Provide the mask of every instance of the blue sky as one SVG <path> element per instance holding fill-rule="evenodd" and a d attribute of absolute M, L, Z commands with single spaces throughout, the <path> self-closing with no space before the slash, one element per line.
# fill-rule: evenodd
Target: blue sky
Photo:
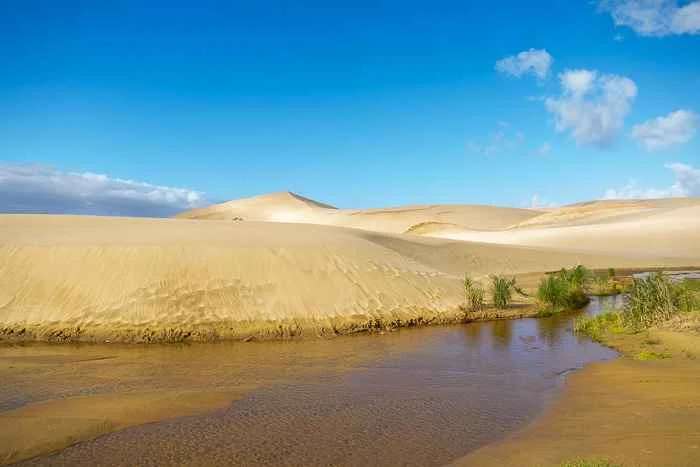
<path fill-rule="evenodd" d="M 523 206 L 552 203 L 561 204 L 604 197 L 700 195 L 700 138 L 696 137 L 700 110 L 700 3 L 666 0 L 446 2 L 376 1 L 329 2 L 239 1 L 60 1 L 7 0 L 0 3 L 0 195 L 0 210 L 158 215 L 200 204 L 288 189 L 340 207 L 364 207 L 422 203 L 466 203 Z"/>

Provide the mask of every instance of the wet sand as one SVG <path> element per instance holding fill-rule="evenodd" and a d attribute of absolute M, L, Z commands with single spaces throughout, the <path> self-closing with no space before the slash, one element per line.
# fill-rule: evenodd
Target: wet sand
<path fill-rule="evenodd" d="M 523 430 L 510 435 L 503 441 L 486 446 L 459 460 L 455 465 L 475 466 L 488 465 L 533 466 L 555 466 L 578 459 L 605 460 L 622 466 L 700 466 L 700 402 L 698 390 L 700 386 L 700 335 L 658 329 L 634 335 L 607 335 L 606 342 L 624 352 L 626 356 L 611 362 L 594 364 L 574 374 L 567 380 L 565 389 L 558 401 L 549 408 L 545 414 Z M 658 353 L 668 358 L 641 362 L 638 358 L 642 351 Z"/>
<path fill-rule="evenodd" d="M 357 465 L 362 464 L 443 465 L 530 423 L 557 395 L 566 374 L 591 362 L 615 358 L 616 352 L 570 333 L 571 316 L 559 316 L 554 318 L 475 323 L 469 325 L 400 330 L 394 333 L 297 342 L 228 343 L 175 346 L 29 346 L 0 348 L 0 377 L 6 383 L 0 390 L 1 426 L 14 426 L 17 420 L 29 419 L 29 429 L 0 431 L 5 461 L 19 460 L 41 452 L 45 454 L 76 441 L 84 441 L 50 455 L 25 461 L 26 465 L 96 465 L 109 460 L 110 465 L 221 465 L 240 464 L 287 465 Z M 58 418 L 64 421 L 42 439 L 34 437 L 35 428 Z M 117 412 L 103 408 L 122 406 L 128 408 Z M 161 422 L 142 424 L 159 418 Z"/>

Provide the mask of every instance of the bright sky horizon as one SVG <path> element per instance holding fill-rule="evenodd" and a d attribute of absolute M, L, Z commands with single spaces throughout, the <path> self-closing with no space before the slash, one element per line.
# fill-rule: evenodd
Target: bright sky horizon
<path fill-rule="evenodd" d="M 287 190 L 339 207 L 358 208 L 434 203 L 487 204 L 521 207 L 557 205 L 602 198 L 700 196 L 700 20 L 700 1 L 653 0 L 452 2 L 374 1 L 331 2 L 311 1 L 121 1 L 117 2 L 12 0 L 0 4 L 0 202 L 0 212 L 51 212 L 161 216 L 209 203 Z"/>

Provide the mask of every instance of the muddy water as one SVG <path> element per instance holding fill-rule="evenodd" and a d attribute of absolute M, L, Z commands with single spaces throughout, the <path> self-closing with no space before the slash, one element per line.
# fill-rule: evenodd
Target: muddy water
<path fill-rule="evenodd" d="M 154 386 L 163 390 L 228 388 L 251 383 L 257 387 L 229 406 L 209 414 L 185 417 L 129 428 L 69 447 L 55 454 L 26 461 L 32 465 L 381 465 L 443 465 L 530 422 L 556 396 L 566 374 L 590 362 L 615 358 L 615 352 L 571 333 L 572 315 L 543 318 L 407 330 L 383 335 L 359 336 L 312 342 L 198 345 L 186 347 L 108 348 L 99 347 L 62 349 L 62 356 L 110 354 L 114 359 L 94 360 L 82 384 L 61 382 L 58 389 L 40 389 L 23 396 L 28 400 L 49 398 L 52 390 L 57 397 L 136 390 Z M 12 401 L 5 389 L 0 393 L 5 410 L 23 398 L 19 382 Z M 588 312 L 599 312 L 602 302 L 595 298 Z M 31 365 L 26 371 L 38 371 Z"/>

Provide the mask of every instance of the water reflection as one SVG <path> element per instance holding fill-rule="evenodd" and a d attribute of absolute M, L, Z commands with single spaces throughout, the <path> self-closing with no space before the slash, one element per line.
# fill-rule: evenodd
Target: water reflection
<path fill-rule="evenodd" d="M 218 355 L 210 365 L 204 360 L 187 370 L 190 376 L 206 376 L 212 385 L 232 384 L 230 379 L 261 383 L 265 386 L 217 413 L 131 428 L 67 448 L 53 456 L 28 462 L 37 465 L 96 465 L 108 458 L 111 465 L 137 465 L 149 458 L 154 464 L 241 465 L 443 465 L 520 427 L 537 415 L 561 386 L 562 374 L 591 362 L 613 358 L 617 353 L 570 332 L 575 314 L 564 314 L 548 318 L 472 323 L 462 326 L 409 329 L 383 336 L 361 336 L 322 342 L 221 346 L 217 352 L 202 346 L 195 353 Z M 183 383 L 168 375 L 167 364 L 179 369 L 192 361 L 189 352 L 170 352 L 158 376 L 161 387 Z M 604 306 L 617 304 L 618 298 L 594 299 L 584 313 L 598 313 Z M 319 369 L 342 366 L 348 371 L 324 375 Z M 287 375 L 275 384 L 262 376 L 281 372 Z M 256 372 L 250 370 L 251 361 L 258 365 Z M 224 363 L 227 371 L 218 371 Z"/>
<path fill-rule="evenodd" d="M 513 351 L 524 347 L 531 350 L 541 347 L 553 348 L 558 346 L 563 339 L 572 339 L 573 320 L 579 315 L 597 315 L 609 309 L 621 309 L 624 305 L 626 298 L 622 295 L 591 297 L 591 302 L 582 311 L 556 314 L 550 317 L 533 319 L 490 321 L 492 322 L 476 322 L 465 325 L 463 333 L 466 346 L 471 349 L 483 348 L 484 344 L 490 346 L 493 351 Z M 513 340 L 516 335 L 518 340 Z"/>

